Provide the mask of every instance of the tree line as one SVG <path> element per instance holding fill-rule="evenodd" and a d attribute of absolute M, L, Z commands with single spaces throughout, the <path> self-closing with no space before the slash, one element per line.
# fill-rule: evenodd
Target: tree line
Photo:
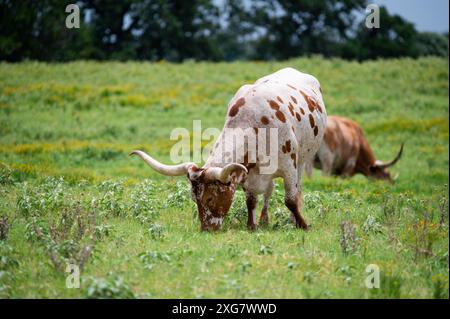
<path fill-rule="evenodd" d="M 0 60 L 19 61 L 26 59 L 49 61 L 66 61 L 78 59 L 113 60 L 165 60 L 178 62 L 188 59 L 217 61 L 286 59 L 299 56 L 318 54 L 328 57 L 341 57 L 347 59 L 362 60 L 379 58 L 412 57 L 431 55 L 448 57 L 448 34 L 418 32 L 414 25 L 400 16 L 389 13 L 385 7 L 380 7 L 380 28 L 366 28 L 365 21 L 366 0 L 162 0 L 81 0 L 75 2 L 80 9 L 80 28 L 66 28 L 66 7 L 72 1 L 54 0 L 30 1 L 0 0 Z"/>

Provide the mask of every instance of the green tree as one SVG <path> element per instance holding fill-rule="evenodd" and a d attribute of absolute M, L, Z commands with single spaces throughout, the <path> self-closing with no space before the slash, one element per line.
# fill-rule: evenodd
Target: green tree
<path fill-rule="evenodd" d="M 98 59 L 113 59 L 124 60 L 137 58 L 136 51 L 139 39 L 134 33 L 138 28 L 141 21 L 138 15 L 138 7 L 142 1 L 136 0 L 111 1 L 93 0 L 83 0 L 84 8 L 89 14 L 89 23 L 94 41 L 95 45 L 95 49 L 92 53 L 92 57 Z"/>
<path fill-rule="evenodd" d="M 254 0 L 250 1 L 234 0 L 124 0 L 120 1 L 90 0 L 76 0 L 81 10 L 81 28 L 69 29 L 65 27 L 66 6 L 74 1 L 66 0 L 18 1 L 0 0 L 0 59 L 11 61 L 30 59 L 49 61 L 64 61 L 78 59 L 109 59 L 128 60 L 133 59 L 182 61 L 186 59 L 207 60 L 267 59 L 282 59 L 311 54 L 318 54 L 362 60 L 367 59 L 427 55 L 448 56 L 448 36 L 431 33 L 418 33 L 413 24 L 396 15 L 390 15 L 384 6 L 380 8 L 381 29 L 368 29 L 358 12 L 364 12 L 368 0 Z"/>
<path fill-rule="evenodd" d="M 429 55 L 435 56 L 448 57 L 449 51 L 449 37 L 448 33 L 446 34 L 441 34 L 430 32 L 420 32 L 417 37 L 417 43 L 419 55 L 424 56 L 431 56 Z"/>
<path fill-rule="evenodd" d="M 68 60 L 76 58 L 87 58 L 91 56 L 90 49 L 92 45 L 89 29 L 82 27 L 79 29 L 70 29 L 66 28 L 65 22 L 67 14 L 64 10 L 70 1 L 57 0 L 25 1 L 0 0 L 0 59 L 12 61 L 18 61 L 25 58 L 50 61 L 53 60 Z"/>
<path fill-rule="evenodd" d="M 340 43 L 345 42 L 349 37 L 349 31 L 354 25 L 357 18 L 355 11 L 365 8 L 366 0 L 321 0 L 317 1 L 309 0 L 290 1 L 286 0 L 263 0 L 254 3 L 255 23 L 266 30 L 265 34 L 259 38 L 256 44 L 256 58 L 265 59 L 275 58 L 283 59 L 310 53 L 318 53 L 328 56 L 339 55 L 338 49 Z"/>
<path fill-rule="evenodd" d="M 219 14 L 218 8 L 212 4 L 212 0 L 194 0 L 190 1 L 176 0 L 151 0 L 142 3 L 138 6 L 137 11 L 141 19 L 139 42 L 137 49 L 137 54 L 139 58 L 148 59 L 164 59 L 172 61 L 179 61 L 190 58 L 204 60 L 215 60 L 221 58 L 220 52 L 218 52 L 215 40 L 216 35 L 219 28 L 218 22 Z"/>
<path fill-rule="evenodd" d="M 413 24 L 407 21 L 398 15 L 390 15 L 386 7 L 380 6 L 380 28 L 367 28 L 363 20 L 359 25 L 355 37 L 344 44 L 342 54 L 344 58 L 356 59 L 361 60 L 380 58 L 389 58 L 405 56 L 413 57 L 417 57 L 419 54 L 417 43 L 417 32 Z"/>

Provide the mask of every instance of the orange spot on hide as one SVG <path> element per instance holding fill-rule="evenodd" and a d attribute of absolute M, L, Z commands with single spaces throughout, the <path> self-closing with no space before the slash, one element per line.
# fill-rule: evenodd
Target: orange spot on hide
<path fill-rule="evenodd" d="M 230 109 L 229 114 L 229 116 L 234 117 L 238 112 L 240 107 L 242 107 L 245 103 L 245 99 L 242 97 L 240 97 Z"/>
<path fill-rule="evenodd" d="M 290 112 L 293 117 L 294 115 L 294 106 L 290 103 L 292 102 L 289 102 L 288 107 Z"/>
<path fill-rule="evenodd" d="M 295 90 L 297 90 L 295 87 L 289 84 L 287 84 L 287 86 Z"/>
<path fill-rule="evenodd" d="M 285 123 L 286 121 L 286 119 L 284 113 L 280 111 L 276 111 L 275 116 L 276 114 L 276 116 L 281 122 Z"/>
<path fill-rule="evenodd" d="M 320 113 L 323 113 L 321 106 L 317 103 L 316 106 Z"/>
<path fill-rule="evenodd" d="M 317 107 L 317 102 L 313 99 L 304 93 L 303 91 L 299 90 L 302 95 L 304 98 L 307 104 L 310 111 L 311 112 L 313 112 Z"/>
<path fill-rule="evenodd" d="M 291 96 L 290 97 L 295 104 L 297 104 L 297 99 L 295 97 Z"/>
<path fill-rule="evenodd" d="M 315 121 L 313 116 L 311 115 L 313 114 L 309 114 L 309 120 L 311 128 L 313 128 L 315 125 Z"/>
<path fill-rule="evenodd" d="M 291 150 L 291 141 L 289 140 L 287 141 L 286 142 L 286 148 L 287 152 L 290 152 Z"/>
<path fill-rule="evenodd" d="M 293 164 L 296 169 L 297 167 L 297 163 L 296 154 L 294 153 L 291 154 L 291 159 L 293 160 Z"/>
<path fill-rule="evenodd" d="M 278 111 L 279 109 L 280 108 L 278 103 L 272 100 L 268 101 L 271 108 Z"/>

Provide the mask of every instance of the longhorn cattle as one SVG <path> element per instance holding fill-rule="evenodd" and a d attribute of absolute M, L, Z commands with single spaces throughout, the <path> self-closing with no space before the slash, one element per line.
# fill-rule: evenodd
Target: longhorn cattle
<path fill-rule="evenodd" d="M 285 68 L 258 80 L 253 84 L 243 85 L 229 102 L 224 127 L 203 167 L 199 167 L 193 163 L 186 163 L 175 165 L 165 165 L 157 161 L 142 151 L 133 151 L 130 155 L 137 155 L 159 173 L 170 176 L 186 175 L 191 184 L 192 196 L 197 205 L 202 230 L 216 230 L 221 228 L 224 219 L 231 205 L 236 188 L 240 185 L 245 193 L 248 212 L 248 229 L 256 229 L 255 215 L 259 194 L 263 194 L 264 200 L 259 223 L 268 223 L 268 206 L 273 187 L 273 179 L 280 177 L 284 179 L 285 197 L 285 204 L 292 214 L 297 227 L 307 230 L 308 226 L 301 213 L 303 204 L 302 185 L 302 172 L 304 163 L 312 159 L 319 147 L 323 138 L 327 117 L 318 80 L 314 77 L 291 68 Z"/>
<path fill-rule="evenodd" d="M 401 157 L 403 150 L 403 143 L 396 157 L 387 163 L 376 159 L 372 150 L 360 126 L 356 123 L 348 118 L 336 116 L 328 116 L 327 125 L 323 141 L 313 161 L 308 162 L 305 166 L 306 174 L 311 177 L 312 170 L 312 166 L 322 170 L 324 175 L 335 175 L 343 177 L 350 177 L 358 173 L 362 174 L 369 178 L 384 180 L 393 182 L 388 168 L 396 163 Z"/>

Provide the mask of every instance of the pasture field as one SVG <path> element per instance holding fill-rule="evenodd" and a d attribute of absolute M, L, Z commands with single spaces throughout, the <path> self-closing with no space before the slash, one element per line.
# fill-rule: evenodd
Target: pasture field
<path fill-rule="evenodd" d="M 361 63 L 312 57 L 280 62 L 196 63 L 119 63 L 77 62 L 62 64 L 26 62 L 18 64 L 0 63 L 0 298 L 354 298 L 448 298 L 449 280 L 449 238 L 448 205 L 449 149 L 448 60 L 434 58 L 383 60 Z M 201 119 L 203 128 L 223 126 L 227 103 L 239 87 L 285 66 L 291 66 L 316 76 L 321 83 L 328 114 L 348 116 L 361 124 L 378 158 L 388 160 L 395 156 L 401 143 L 406 142 L 403 157 L 391 171 L 398 176 L 397 183 L 371 182 L 361 176 L 346 180 L 324 177 L 315 169 L 312 179 L 304 180 L 305 218 L 313 227 L 306 233 L 290 225 L 288 210 L 284 206 L 282 180 L 277 180 L 269 211 L 269 225 L 251 232 L 246 229 L 246 209 L 242 191 L 238 191 L 223 229 L 216 233 L 200 233 L 195 204 L 191 201 L 188 179 L 159 176 L 138 159 L 127 157 L 132 149 L 143 149 L 167 164 L 171 147 L 176 142 L 169 139 L 171 130 L 179 126 L 192 130 L 192 120 Z M 66 288 L 68 262 L 82 267 L 80 289 Z M 365 287 L 366 267 L 371 264 L 379 266 L 381 280 L 379 290 Z"/>

